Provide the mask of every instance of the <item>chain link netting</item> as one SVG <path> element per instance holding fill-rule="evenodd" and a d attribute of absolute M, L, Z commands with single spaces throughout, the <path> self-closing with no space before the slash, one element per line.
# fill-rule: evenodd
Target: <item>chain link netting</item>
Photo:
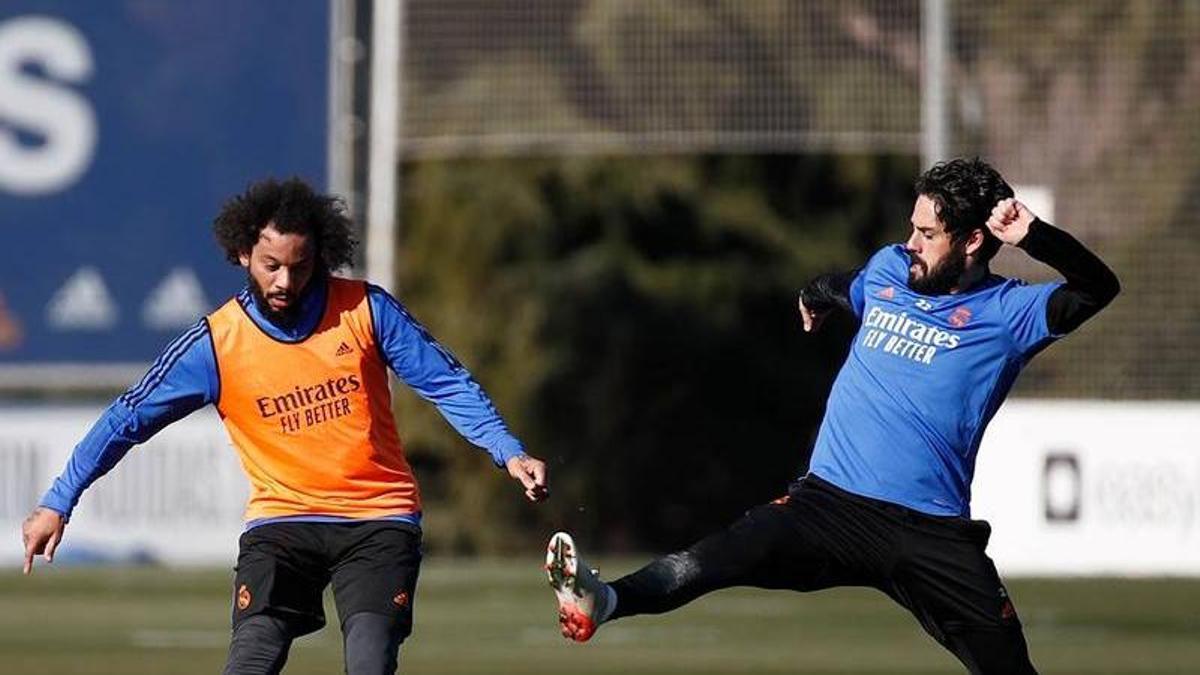
<path fill-rule="evenodd" d="M 410 160 L 497 155 L 692 153 L 834 153 L 918 154 L 921 142 L 922 10 L 921 0 L 820 1 L 774 0 L 541 0 L 525 3 L 490 0 L 412 0 L 404 6 L 402 155 Z M 1094 248 L 1116 268 L 1126 290 L 1108 311 L 1034 362 L 1019 386 L 1022 395 L 1119 398 L 1200 398 L 1200 302 L 1192 275 L 1200 266 L 1196 235 L 1200 177 L 1200 4 L 1183 0 L 1015 1 L 984 3 L 949 0 L 946 68 L 951 155 L 981 155 L 995 165 L 1051 218 Z M 1054 273 L 1010 252 L 997 260 L 997 271 L 1042 281 Z"/>

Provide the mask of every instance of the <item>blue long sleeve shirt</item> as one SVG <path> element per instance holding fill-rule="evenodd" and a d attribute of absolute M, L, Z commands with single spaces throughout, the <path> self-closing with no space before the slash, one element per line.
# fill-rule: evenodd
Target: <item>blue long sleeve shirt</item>
<path fill-rule="evenodd" d="M 214 349 L 207 322 L 204 318 L 169 343 L 140 381 L 112 402 L 73 451 L 64 470 L 39 503 L 69 517 L 84 491 L 96 480 L 113 468 L 134 445 L 143 443 L 168 424 L 218 400 L 220 383 Z M 445 419 L 467 440 L 488 452 L 496 466 L 502 466 L 511 458 L 523 453 L 522 443 L 510 433 L 488 396 L 463 365 L 426 330 L 393 296 L 378 286 L 368 285 L 368 296 L 379 355 L 405 384 L 436 406 Z M 301 299 L 298 321 L 288 328 L 266 319 L 246 287 L 236 297 L 255 323 L 270 336 L 283 342 L 301 342 L 311 335 L 321 320 L 327 288 L 325 278 L 317 278 Z"/>

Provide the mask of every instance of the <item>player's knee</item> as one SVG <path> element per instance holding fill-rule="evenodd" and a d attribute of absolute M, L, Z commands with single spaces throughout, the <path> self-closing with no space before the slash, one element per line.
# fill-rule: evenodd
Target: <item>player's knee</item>
<path fill-rule="evenodd" d="M 240 621 L 234 628 L 224 675 L 274 675 L 280 672 L 286 662 L 293 634 L 286 622 L 280 618 L 264 614 L 258 614 Z"/>
<path fill-rule="evenodd" d="M 379 614 L 371 612 L 358 612 L 348 617 L 342 624 L 343 633 L 346 671 L 348 675 L 390 675 L 397 670 L 399 646 L 411 632 L 411 621 L 406 621 L 404 616 Z"/>
<path fill-rule="evenodd" d="M 1020 628 L 1006 628 L 1001 630 L 985 630 L 953 632 L 948 635 L 948 646 L 967 666 L 972 675 L 1038 675 L 1029 657 L 1027 646 Z"/>

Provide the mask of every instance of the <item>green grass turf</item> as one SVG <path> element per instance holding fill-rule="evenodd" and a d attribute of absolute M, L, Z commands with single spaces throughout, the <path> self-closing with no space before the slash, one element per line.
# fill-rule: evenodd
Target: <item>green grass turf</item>
<path fill-rule="evenodd" d="M 964 670 L 919 629 L 908 615 L 874 590 L 846 589 L 809 594 L 738 589 L 712 594 L 668 616 L 631 618 L 603 627 L 590 644 L 567 644 L 557 634 L 554 602 L 536 560 L 464 561 L 431 558 L 424 566 L 417 596 L 416 631 L 401 653 L 401 672 L 426 674 L 581 673 L 587 674 L 878 673 L 958 673 Z M 42 565 L 28 579 L 11 572 L 0 573 L 0 674 L 181 674 L 220 672 L 227 646 L 230 572 L 213 570 L 52 568 Z M 1025 624 L 1032 652 L 1042 673 L 1200 673 L 1200 580 L 1013 580 L 1009 585 Z M 296 642 L 285 674 L 342 673 L 340 633 L 332 626 Z M 606 577 L 632 570 L 638 560 L 601 560 Z"/>

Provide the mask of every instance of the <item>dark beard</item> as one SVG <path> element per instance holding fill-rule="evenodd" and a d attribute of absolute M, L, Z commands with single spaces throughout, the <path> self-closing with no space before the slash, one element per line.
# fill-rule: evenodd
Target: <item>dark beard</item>
<path fill-rule="evenodd" d="M 252 276 L 247 272 L 247 280 L 254 302 L 260 313 L 272 323 L 283 328 L 292 328 L 297 324 L 300 317 L 301 302 L 299 297 L 294 298 L 292 303 L 283 310 L 275 310 L 269 304 L 266 297 Z"/>
<path fill-rule="evenodd" d="M 910 264 L 916 264 L 926 271 L 922 278 L 915 278 L 911 267 L 909 272 L 908 285 L 911 290 L 924 295 L 941 295 L 948 294 L 958 283 L 966 269 L 967 256 L 965 251 L 965 247 L 953 246 L 945 259 L 931 269 L 927 268 L 915 255 L 910 253 Z"/>

